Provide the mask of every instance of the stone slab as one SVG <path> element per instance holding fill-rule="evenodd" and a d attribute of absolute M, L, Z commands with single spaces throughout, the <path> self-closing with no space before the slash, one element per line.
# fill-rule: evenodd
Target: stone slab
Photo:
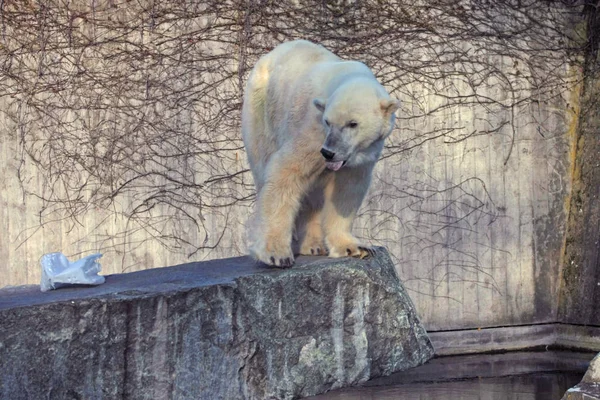
<path fill-rule="evenodd" d="M 433 356 L 433 348 L 385 248 L 377 248 L 375 256 L 365 260 L 300 257 L 296 266 L 286 270 L 266 268 L 247 258 L 233 258 L 109 276 L 100 287 L 63 289 L 42 294 L 36 286 L 0 290 L 0 398 L 21 399 L 45 398 L 50 399 L 82 398 L 89 399 L 290 399 L 303 397 L 362 382 L 421 364 Z"/>

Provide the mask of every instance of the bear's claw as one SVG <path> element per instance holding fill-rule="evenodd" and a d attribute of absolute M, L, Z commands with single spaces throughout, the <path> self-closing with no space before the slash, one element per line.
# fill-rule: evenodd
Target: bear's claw
<path fill-rule="evenodd" d="M 372 257 L 375 255 L 375 251 L 373 248 L 360 246 L 359 245 L 358 249 L 361 253 L 360 259 L 365 258 L 369 256 Z M 367 252 L 366 253 L 366 254 L 363 253 Z"/>
<path fill-rule="evenodd" d="M 281 259 L 279 261 L 279 266 L 282 267 L 288 268 L 292 266 L 293 264 L 293 259 L 289 258 Z"/>
<path fill-rule="evenodd" d="M 350 248 L 346 249 L 347 256 L 357 258 L 363 259 L 373 255 L 374 254 L 372 250 L 369 248 L 360 246 L 356 248 L 359 250 L 357 252 L 353 252 Z"/>
<path fill-rule="evenodd" d="M 324 244 L 322 239 L 319 237 L 308 237 L 303 240 L 301 245 L 297 253 L 303 255 L 326 256 L 327 254 L 327 250 Z"/>
<path fill-rule="evenodd" d="M 294 263 L 294 259 L 291 257 L 281 258 L 277 258 L 277 259 L 273 256 L 271 256 L 269 262 L 265 262 L 265 264 L 276 267 L 287 268 L 288 268 L 292 267 Z"/>
<path fill-rule="evenodd" d="M 310 249 L 311 253 L 311 255 L 315 255 L 322 256 L 328 255 L 327 254 L 326 250 L 321 248 L 322 247 L 318 247 L 316 248 L 312 248 Z"/>
<path fill-rule="evenodd" d="M 271 242 L 268 247 L 264 245 L 265 242 L 262 238 L 249 248 L 251 255 L 254 259 L 267 265 L 284 268 L 290 268 L 294 263 L 294 256 L 291 247 L 282 243 L 275 242 Z"/>
<path fill-rule="evenodd" d="M 329 254 L 333 257 L 350 257 L 363 259 L 369 257 L 375 256 L 375 250 L 371 248 L 366 246 L 353 244 L 349 243 L 342 247 L 333 248 L 333 251 L 330 250 Z"/>

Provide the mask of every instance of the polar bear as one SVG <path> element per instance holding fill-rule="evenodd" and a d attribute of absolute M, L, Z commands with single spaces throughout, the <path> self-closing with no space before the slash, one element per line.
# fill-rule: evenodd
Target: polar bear
<path fill-rule="evenodd" d="M 252 228 L 253 243 L 249 245 L 251 255 L 264 263 L 280 267 L 290 267 L 294 262 L 294 254 L 327 254 L 331 257 L 366 257 L 372 251 L 351 233 L 353 221 L 370 184 L 373 168 L 381 153 L 385 138 L 389 136 L 395 123 L 395 113 L 400 104 L 398 100 L 392 99 L 365 64 L 355 61 L 345 61 L 323 47 L 308 41 L 300 40 L 281 44 L 260 59 L 252 70 L 245 89 L 242 113 L 242 134 L 257 192 L 255 222 Z"/>

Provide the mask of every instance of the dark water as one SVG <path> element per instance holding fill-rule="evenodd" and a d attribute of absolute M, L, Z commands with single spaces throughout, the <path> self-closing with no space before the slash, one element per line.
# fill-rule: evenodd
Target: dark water
<path fill-rule="evenodd" d="M 387 377 L 367 382 L 364 386 L 334 391 L 311 398 L 315 400 L 369 400 L 373 399 L 390 400 L 512 400 L 560 400 L 567 389 L 579 383 L 595 353 L 555 352 L 521 352 L 490 355 L 483 355 L 448 357 L 433 360 L 423 366 Z"/>
<path fill-rule="evenodd" d="M 405 384 L 388 387 L 371 387 L 357 388 L 345 391 L 335 391 L 312 398 L 322 400 L 362 400 L 373 399 L 390 400 L 394 399 L 429 400 L 560 400 L 567 389 L 577 384 L 584 374 L 564 373 L 536 373 L 538 374 L 492 378 L 484 378 L 445 382 Z"/>

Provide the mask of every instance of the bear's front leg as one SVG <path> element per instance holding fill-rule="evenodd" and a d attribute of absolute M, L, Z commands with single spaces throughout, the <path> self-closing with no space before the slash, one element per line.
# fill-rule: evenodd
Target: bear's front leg
<path fill-rule="evenodd" d="M 304 194 L 314 181 L 320 165 L 320 154 L 315 150 L 315 155 L 299 153 L 289 154 L 282 152 L 274 154 L 268 165 L 265 182 L 258 196 L 257 203 L 258 221 L 255 234 L 255 243 L 249 248 L 253 257 L 267 264 L 280 267 L 291 267 L 294 262 L 294 256 L 292 250 L 292 234 L 294 229 L 295 219 L 299 209 L 301 200 Z"/>
<path fill-rule="evenodd" d="M 325 188 L 325 202 L 323 212 L 323 229 L 325 236 L 325 243 L 328 249 L 330 257 L 352 257 L 365 258 L 373 253 L 370 247 L 362 243 L 351 232 L 353 222 L 370 184 L 373 164 L 369 164 L 352 168 L 344 168 L 333 173 Z"/>

